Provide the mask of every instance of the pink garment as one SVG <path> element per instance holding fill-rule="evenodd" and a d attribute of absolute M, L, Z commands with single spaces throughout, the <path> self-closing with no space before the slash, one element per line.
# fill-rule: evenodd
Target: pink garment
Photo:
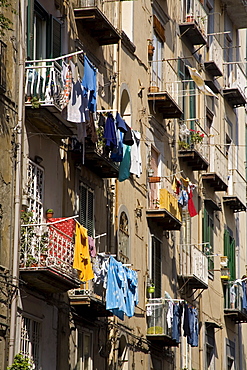
<path fill-rule="evenodd" d="M 92 237 L 88 236 L 89 251 L 91 256 L 92 257 L 96 257 L 97 251 L 96 253 L 95 241 Z"/>

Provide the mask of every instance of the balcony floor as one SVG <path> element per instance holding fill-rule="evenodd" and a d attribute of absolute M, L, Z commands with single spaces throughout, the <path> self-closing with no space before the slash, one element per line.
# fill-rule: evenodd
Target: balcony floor
<path fill-rule="evenodd" d="M 75 16 L 76 22 L 82 22 L 83 27 L 90 31 L 91 36 L 96 39 L 97 39 L 100 45 L 116 44 L 120 40 L 120 36 L 115 28 L 107 18 L 101 11 L 97 6 L 89 6 L 91 7 L 80 8 L 74 9 Z"/>
<path fill-rule="evenodd" d="M 188 287 L 191 289 L 206 289 L 208 288 L 208 284 L 202 280 L 197 276 L 193 275 L 186 276 L 184 275 L 180 275 L 179 278 L 179 280 L 182 287 L 183 285 Z"/>
<path fill-rule="evenodd" d="M 162 334 L 147 334 L 146 336 L 148 340 L 152 342 L 152 344 L 154 344 L 158 346 L 178 347 L 180 345 L 174 340 L 172 340 L 172 338 L 170 336 Z"/>
<path fill-rule="evenodd" d="M 50 267 L 46 267 L 38 268 L 32 267 L 28 268 L 20 268 L 21 279 L 28 283 L 32 287 L 40 291 L 47 293 L 56 293 L 65 292 L 71 289 L 78 288 L 81 282 L 76 278 L 71 277 L 73 276 L 66 275 L 59 271 Z"/>
<path fill-rule="evenodd" d="M 209 164 L 206 160 L 197 150 L 193 149 L 188 149 L 183 150 L 179 150 L 178 157 L 184 161 L 191 167 L 193 171 L 206 170 L 207 170 Z"/>
<path fill-rule="evenodd" d="M 179 25 L 181 36 L 181 37 L 186 36 L 189 41 L 190 39 L 191 44 L 194 45 L 206 45 L 207 43 L 207 39 L 201 31 L 200 29 L 195 22 L 187 22 L 189 23 L 185 23 L 179 24 Z"/>
<path fill-rule="evenodd" d="M 148 101 L 150 104 L 151 108 L 157 108 L 159 112 L 163 114 L 163 118 L 165 119 L 170 118 L 180 118 L 183 112 L 174 100 L 169 94 L 168 92 L 164 91 L 165 92 L 148 93 Z"/>
<path fill-rule="evenodd" d="M 209 184 L 215 191 L 226 191 L 228 187 L 228 185 L 222 180 L 220 176 L 216 175 L 218 174 L 213 172 L 212 173 L 208 173 L 202 174 L 202 180 Z"/>
<path fill-rule="evenodd" d="M 92 295 L 83 295 L 79 294 L 77 295 L 73 295 L 69 294 L 70 304 L 76 309 L 78 313 L 82 314 L 83 313 L 87 315 L 87 316 L 104 317 L 112 317 L 113 315 L 114 314 L 110 311 L 106 309 L 105 303 L 100 300 Z"/>
<path fill-rule="evenodd" d="M 245 97 L 242 93 L 239 88 L 235 87 L 237 88 L 224 88 L 223 91 L 223 95 L 224 97 L 228 102 L 231 107 L 235 108 L 243 106 L 245 106 L 246 102 L 246 98 Z"/>
<path fill-rule="evenodd" d="M 246 323 L 247 321 L 247 311 L 246 314 L 245 312 L 235 308 L 225 308 L 224 311 L 225 317 L 227 317 L 229 318 L 233 321 L 237 323 Z"/>
<path fill-rule="evenodd" d="M 57 140 L 60 142 L 61 137 L 66 137 L 73 136 L 76 132 L 76 125 L 67 121 L 62 118 L 61 113 L 58 108 L 54 105 L 42 105 L 38 108 L 32 108 L 30 104 L 26 104 L 26 118 L 31 124 L 33 126 L 37 128 L 39 132 L 50 135 L 53 140 Z"/>
<path fill-rule="evenodd" d="M 204 64 L 206 71 L 212 75 L 212 76 L 217 77 L 215 76 L 219 77 L 223 76 L 223 74 L 221 70 L 219 68 L 216 62 L 212 60 L 213 61 L 210 61 L 204 62 Z"/>
<path fill-rule="evenodd" d="M 160 225 L 166 230 L 180 230 L 181 226 L 182 226 L 182 222 L 172 215 L 168 210 L 164 209 L 147 209 L 146 212 L 147 219 L 152 221 Z"/>
<path fill-rule="evenodd" d="M 229 208 L 233 210 L 233 212 L 237 212 L 246 211 L 246 205 L 242 203 L 240 199 L 236 196 L 232 195 L 233 196 L 227 195 L 229 196 L 224 196 L 223 199 L 224 204 L 228 206 Z"/>

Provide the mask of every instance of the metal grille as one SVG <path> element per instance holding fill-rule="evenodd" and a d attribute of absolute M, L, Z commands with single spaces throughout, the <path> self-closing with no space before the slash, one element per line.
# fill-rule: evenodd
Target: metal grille
<path fill-rule="evenodd" d="M 28 166 L 28 201 L 29 205 L 28 206 L 28 210 L 33 213 L 33 219 L 38 223 L 42 221 L 43 215 L 43 201 L 44 179 L 44 170 L 39 166 L 30 160 Z"/>
<path fill-rule="evenodd" d="M 21 344 L 20 342 L 21 348 L 21 352 L 24 356 L 29 358 L 33 363 L 33 369 L 37 370 L 40 369 L 40 357 L 39 353 L 40 351 L 40 347 L 39 342 L 40 344 L 41 325 L 40 323 L 32 319 L 26 317 L 22 317 L 21 330 Z"/>

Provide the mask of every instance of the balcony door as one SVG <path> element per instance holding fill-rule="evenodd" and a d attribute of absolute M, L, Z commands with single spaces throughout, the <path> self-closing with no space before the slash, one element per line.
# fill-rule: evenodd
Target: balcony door
<path fill-rule="evenodd" d="M 159 87 L 159 91 L 162 91 L 163 87 L 162 83 L 163 73 L 162 68 L 163 70 L 163 61 L 162 63 L 163 55 L 163 42 L 158 35 L 154 32 L 153 35 L 153 41 L 154 51 L 152 63 L 152 68 L 151 85 Z"/>

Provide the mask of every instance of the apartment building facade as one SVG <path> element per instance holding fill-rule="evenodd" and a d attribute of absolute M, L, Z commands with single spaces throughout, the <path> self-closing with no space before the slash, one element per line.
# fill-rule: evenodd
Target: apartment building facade
<path fill-rule="evenodd" d="M 11 32 L 16 32 L 18 42 L 15 49 L 10 43 L 14 62 L 10 63 L 10 55 L 1 65 L 1 74 L 7 68 L 7 88 L 1 92 L 1 101 L 10 101 L 7 92 L 15 92 L 11 117 L 3 112 L 2 127 L 6 126 L 17 139 L 17 155 L 11 154 L 12 136 L 2 130 L 2 170 L 11 180 L 2 180 L 10 190 L 3 190 L 0 203 L 7 219 L 1 218 L 1 266 L 9 270 L 11 299 L 6 307 L 1 354 L 5 368 L 13 363 L 14 355 L 18 352 L 30 358 L 35 369 L 191 369 L 245 369 L 247 361 L 245 343 L 247 312 L 245 280 L 246 268 L 246 95 L 246 8 L 243 2 L 186 0 L 180 1 L 120 1 L 76 0 L 71 2 L 30 0 L 20 4 L 14 30 L 6 35 L 6 45 L 11 39 Z M 81 225 L 86 234 L 87 266 L 93 267 L 94 278 L 78 275 L 75 263 L 79 229 Z M 112 298 L 123 293 L 124 308 Z M 118 292 L 113 292 L 116 282 L 111 272 L 117 270 Z M 18 79 L 14 80 L 12 68 L 18 72 Z M 5 211 L 10 203 L 13 215 Z"/>

